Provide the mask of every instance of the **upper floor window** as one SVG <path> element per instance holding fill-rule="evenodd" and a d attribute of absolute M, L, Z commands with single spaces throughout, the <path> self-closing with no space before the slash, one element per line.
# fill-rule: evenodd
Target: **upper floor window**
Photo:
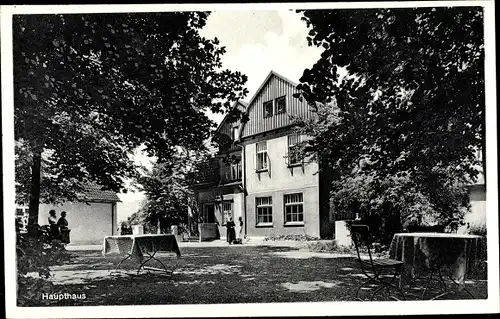
<path fill-rule="evenodd" d="M 238 128 L 240 127 L 236 126 L 232 128 L 231 137 L 233 141 L 236 141 L 238 138 Z"/>
<path fill-rule="evenodd" d="M 263 110 L 264 118 L 270 117 L 273 116 L 273 102 L 272 100 L 263 103 Z"/>
<path fill-rule="evenodd" d="M 275 100 L 276 110 L 276 114 L 279 114 L 286 113 L 286 96 L 283 96 L 276 99 Z"/>
<path fill-rule="evenodd" d="M 301 141 L 301 135 L 297 134 L 293 134 L 288 136 L 288 165 L 295 165 L 300 164 L 301 160 L 299 155 L 298 152 L 298 145 Z"/>
<path fill-rule="evenodd" d="M 285 215 L 285 223 L 304 223 L 303 208 L 303 193 L 296 193 L 294 194 L 288 194 L 284 195 Z"/>
<path fill-rule="evenodd" d="M 242 169 L 241 162 L 237 162 L 239 163 L 232 163 L 230 168 L 231 170 L 231 180 L 238 180 L 242 178 Z"/>
<path fill-rule="evenodd" d="M 263 142 L 258 142 L 256 145 L 256 164 L 257 162 L 256 169 L 258 171 L 266 170 L 268 169 L 267 150 L 267 141 L 261 141 Z"/>

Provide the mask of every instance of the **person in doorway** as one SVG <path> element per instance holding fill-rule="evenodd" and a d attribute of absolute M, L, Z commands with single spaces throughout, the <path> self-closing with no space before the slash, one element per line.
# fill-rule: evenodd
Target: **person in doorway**
<path fill-rule="evenodd" d="M 236 237 L 235 228 L 235 224 L 232 218 L 231 216 L 226 224 L 227 230 L 227 240 L 229 244 L 231 244 L 235 241 Z"/>

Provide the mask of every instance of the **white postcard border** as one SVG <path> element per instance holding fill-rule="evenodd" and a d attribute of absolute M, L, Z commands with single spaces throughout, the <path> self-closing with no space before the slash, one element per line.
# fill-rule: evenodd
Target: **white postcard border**
<path fill-rule="evenodd" d="M 12 48 L 12 14 L 68 13 L 131 12 L 185 11 L 190 10 L 275 10 L 293 8 L 307 9 L 318 8 L 353 8 L 459 6 L 484 6 L 486 99 L 487 177 L 488 184 L 487 201 L 488 265 L 488 300 L 382 302 L 330 302 L 243 304 L 177 305 L 125 306 L 31 307 L 16 307 L 16 283 L 14 214 L 4 213 L 6 312 L 8 318 L 105 317 L 212 317 L 235 316 L 309 316 L 427 314 L 495 313 L 500 311 L 498 248 L 498 214 L 496 116 L 495 22 L 494 1 L 443 1 L 423 2 L 404 2 L 313 3 L 245 4 L 182 4 L 160 5 L 77 5 L 37 6 L 1 6 L 2 116 L 2 124 L 4 185 L 14 185 L 13 73 L 12 68 L 13 55 Z M 4 212 L 13 212 L 15 207 L 15 191 L 13 187 L 4 187 Z"/>

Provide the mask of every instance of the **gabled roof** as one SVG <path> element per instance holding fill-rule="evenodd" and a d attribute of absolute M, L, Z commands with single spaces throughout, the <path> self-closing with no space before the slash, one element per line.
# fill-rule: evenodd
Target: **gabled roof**
<path fill-rule="evenodd" d="M 238 105 L 236 104 L 241 104 L 245 109 L 245 113 L 248 106 L 248 103 L 247 103 L 243 101 L 239 100 L 235 102 L 234 102 L 231 109 L 233 109 Z M 215 132 L 216 133 L 218 133 L 225 123 L 226 122 L 229 115 L 229 114 L 230 113 L 226 114 L 221 122 L 218 126 Z"/>
<path fill-rule="evenodd" d="M 273 76 L 277 77 L 290 84 L 295 87 L 299 85 L 294 82 L 283 76 L 271 70 L 270 72 L 263 82 L 259 87 L 250 101 L 249 100 L 248 106 L 251 106 L 255 99 L 259 96 L 260 92 L 264 89 L 266 85 Z M 249 108 L 250 107 L 247 107 L 247 113 Z"/>
<path fill-rule="evenodd" d="M 121 201 L 115 192 L 107 190 L 101 190 L 102 187 L 96 184 L 88 184 L 84 186 L 84 190 L 80 197 L 82 201 L 95 202 L 110 203 L 117 202 L 121 202 Z"/>
<path fill-rule="evenodd" d="M 298 84 L 291 80 L 283 76 L 272 70 L 270 72 L 262 83 L 254 94 L 253 96 L 247 105 L 245 112 L 246 115 L 248 115 L 255 99 L 257 98 L 264 89 L 270 80 L 274 77 L 276 77 L 296 88 Z M 241 140 L 243 131 L 244 128 L 246 123 L 243 123 L 239 129 L 238 135 L 240 140 Z"/>

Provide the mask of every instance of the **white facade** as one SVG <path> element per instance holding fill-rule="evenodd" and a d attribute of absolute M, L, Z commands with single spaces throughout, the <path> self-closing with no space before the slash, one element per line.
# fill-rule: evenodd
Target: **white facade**
<path fill-rule="evenodd" d="M 464 216 L 464 222 L 470 224 L 470 226 L 480 227 L 486 225 L 486 193 L 484 184 L 478 184 L 476 185 L 469 186 L 470 198 L 471 207 L 471 211 Z"/>
<path fill-rule="evenodd" d="M 116 209 L 116 203 L 102 203 L 92 202 L 88 204 L 80 202 L 72 203 L 69 202 L 62 205 L 54 205 L 40 204 L 38 223 L 41 225 L 48 225 L 49 210 L 54 209 L 59 219 L 61 211 L 66 211 L 67 215 L 66 217 L 71 231 L 70 236 L 71 244 L 82 245 L 89 245 L 102 244 L 105 236 L 118 234 L 117 214 Z"/>

